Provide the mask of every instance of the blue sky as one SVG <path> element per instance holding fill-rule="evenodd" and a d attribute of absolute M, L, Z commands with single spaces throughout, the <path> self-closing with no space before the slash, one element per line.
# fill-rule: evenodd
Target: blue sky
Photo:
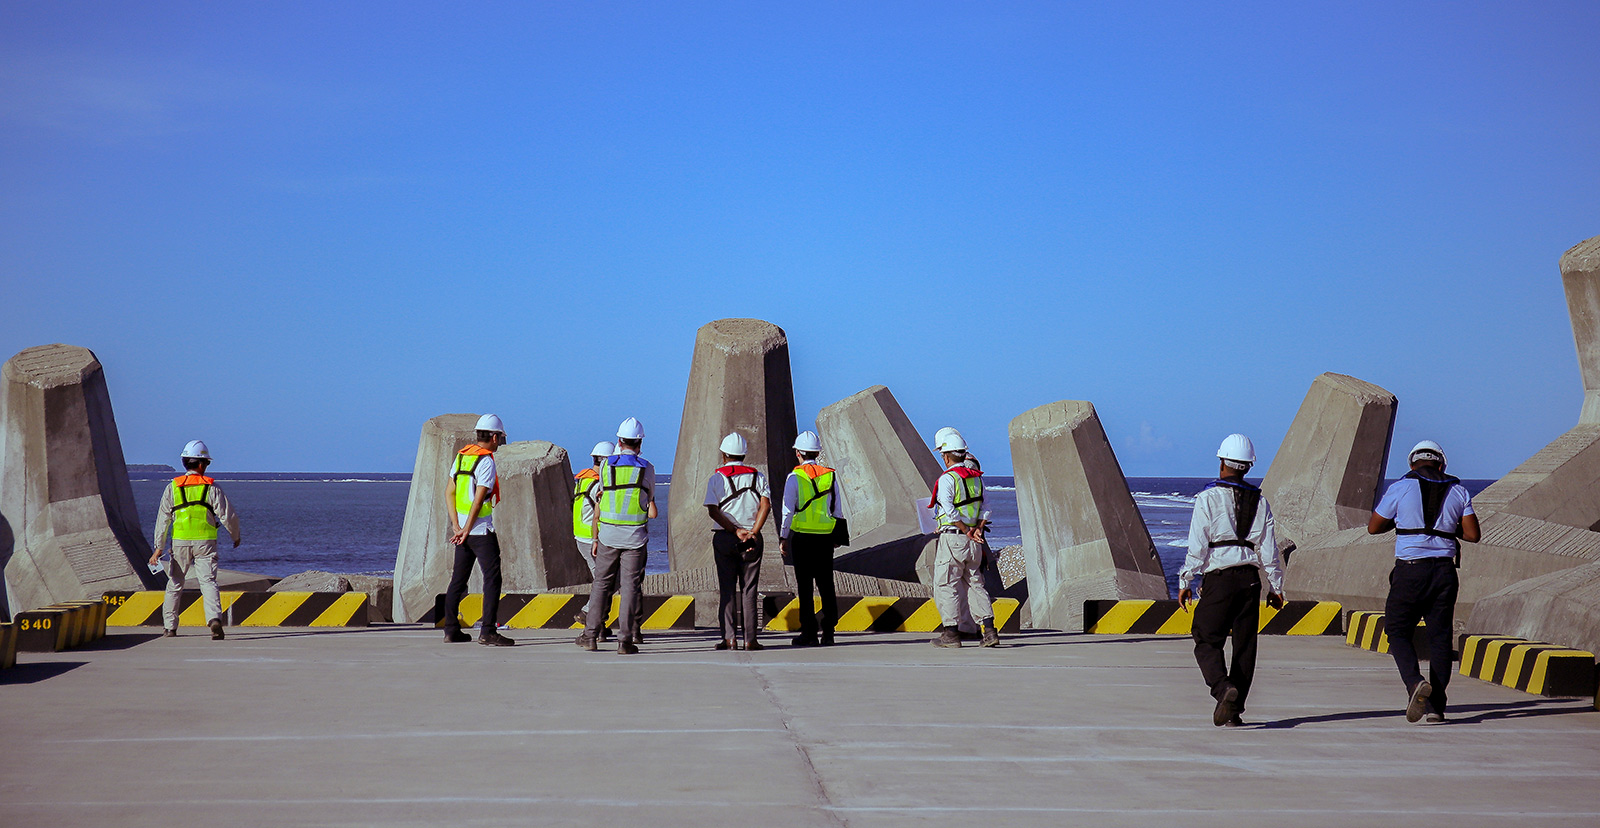
<path fill-rule="evenodd" d="M 1220 438 L 1243 430 L 1268 460 L 1317 373 L 1337 370 L 1383 385 L 1401 398 L 1395 443 L 1438 438 L 1463 476 L 1498 477 L 1575 423 L 1582 392 L 1556 261 L 1569 246 L 1600 233 L 1600 4 L 1586 3 L 1079 4 L 1057 3 L 700 4 L 0 3 L 0 351 L 59 341 L 91 347 L 105 364 L 128 461 L 171 462 L 186 439 L 207 439 L 220 469 L 410 471 L 421 422 L 446 411 L 497 411 L 518 439 L 547 439 L 581 452 L 631 414 L 647 425 L 646 454 L 670 465 L 696 328 L 717 317 L 759 316 L 788 331 L 802 429 L 821 407 L 878 382 L 888 385 L 922 431 L 959 426 L 991 469 L 1008 470 L 1007 422 L 1025 409 L 1059 399 L 1091 399 L 1129 475 L 1210 475 Z"/>

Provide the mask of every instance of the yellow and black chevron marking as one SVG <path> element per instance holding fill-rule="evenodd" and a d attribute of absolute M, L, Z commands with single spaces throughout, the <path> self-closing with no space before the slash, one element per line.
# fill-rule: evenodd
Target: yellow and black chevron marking
<path fill-rule="evenodd" d="M 98 601 L 68 601 L 41 608 L 17 613 L 11 625 L 15 628 L 16 650 L 27 652 L 57 652 L 86 644 L 104 636 L 107 622 L 106 608 Z"/>
<path fill-rule="evenodd" d="M 0 624 L 0 669 L 10 668 L 15 665 L 16 661 L 18 631 L 14 622 Z"/>
<path fill-rule="evenodd" d="M 1187 635 L 1191 633 L 1193 605 L 1187 611 L 1175 600 L 1085 600 L 1084 605 L 1084 629 L 1085 633 L 1116 634 Z M 1341 606 L 1338 602 L 1288 601 L 1282 610 L 1272 609 L 1263 602 L 1260 606 L 1258 633 L 1271 635 L 1338 635 Z"/>
<path fill-rule="evenodd" d="M 497 611 L 497 626 L 515 629 L 582 629 L 574 618 L 588 605 L 589 595 L 582 593 L 509 593 L 502 595 Z M 644 596 L 644 620 L 641 627 L 646 630 L 694 629 L 694 596 Z M 457 614 L 463 627 L 475 626 L 482 618 L 482 594 L 472 593 L 463 597 Z M 422 621 L 443 628 L 444 595 L 437 595 L 433 611 L 425 615 Z M 615 625 L 620 609 L 620 597 L 613 595 L 606 624 Z"/>
<path fill-rule="evenodd" d="M 1568 696 L 1589 696 L 1595 694 L 1597 682 L 1596 659 L 1594 653 L 1514 637 L 1467 635 L 1462 638 L 1460 674 L 1530 693 L 1553 697 Z"/>
<path fill-rule="evenodd" d="M 836 597 L 837 619 L 836 632 L 929 632 L 937 630 L 942 625 L 939 613 L 932 599 L 886 596 Z M 800 630 L 798 598 L 789 592 L 763 595 L 764 616 L 768 619 L 764 629 L 775 632 L 791 632 Z M 996 627 L 999 632 L 1015 633 L 1020 631 L 1019 603 L 1016 599 L 1000 598 L 993 601 Z M 813 597 L 815 611 L 821 611 L 821 599 Z"/>
<path fill-rule="evenodd" d="M 1385 628 L 1383 613 L 1368 611 L 1351 611 L 1346 638 L 1347 645 L 1385 655 L 1390 652 L 1389 641 Z M 1425 621 L 1419 620 L 1413 637 L 1414 647 L 1419 656 L 1426 658 L 1428 652 L 1427 629 Z"/>
<path fill-rule="evenodd" d="M 369 626 L 368 597 L 365 592 L 319 592 L 221 591 L 222 622 L 229 626 L 283 627 L 336 627 Z M 107 622 L 111 627 L 163 626 L 162 610 L 165 593 L 160 591 L 106 592 L 103 598 L 105 605 L 114 608 Z M 208 624 L 199 590 L 182 590 L 179 600 L 179 627 L 203 627 Z"/>

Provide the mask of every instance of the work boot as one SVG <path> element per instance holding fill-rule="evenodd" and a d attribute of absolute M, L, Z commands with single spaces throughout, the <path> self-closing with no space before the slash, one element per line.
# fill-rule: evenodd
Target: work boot
<path fill-rule="evenodd" d="M 715 650 L 720 651 L 725 651 L 734 649 L 734 644 L 732 640 L 724 639 L 718 642 L 714 647 Z"/>
<path fill-rule="evenodd" d="M 635 630 L 629 638 L 630 643 L 637 645 L 642 645 L 644 642 L 644 637 L 641 630 Z"/>
<path fill-rule="evenodd" d="M 598 649 L 596 641 L 594 637 L 585 632 L 579 635 L 575 642 L 576 646 L 587 651 L 594 652 Z"/>
<path fill-rule="evenodd" d="M 821 646 L 831 646 L 835 645 L 834 634 L 831 630 L 822 632 L 820 643 Z"/>
<path fill-rule="evenodd" d="M 1413 689 L 1405 713 L 1406 722 L 1415 723 L 1421 719 L 1426 711 L 1427 701 L 1431 694 L 1431 684 L 1425 680 L 1421 680 Z"/>
<path fill-rule="evenodd" d="M 471 636 L 458 629 L 453 629 L 445 631 L 445 641 L 448 643 L 466 643 L 472 640 Z"/>
<path fill-rule="evenodd" d="M 168 638 L 173 637 L 177 637 L 177 630 L 169 628 L 164 628 L 162 633 L 162 637 Z"/>
<path fill-rule="evenodd" d="M 219 619 L 212 619 L 209 623 L 212 640 L 223 640 L 225 636 L 222 623 Z"/>
<path fill-rule="evenodd" d="M 604 642 L 612 638 L 612 632 L 610 626 L 603 626 L 599 633 L 599 642 Z"/>
<path fill-rule="evenodd" d="M 1236 714 L 1229 719 L 1223 726 L 1229 728 L 1242 727 L 1244 724 L 1240 716 Z"/>
<path fill-rule="evenodd" d="M 962 646 L 959 632 L 956 628 L 948 626 L 940 626 L 940 636 L 934 639 L 930 642 L 936 646 L 944 648 L 959 648 Z"/>
<path fill-rule="evenodd" d="M 478 639 L 478 643 L 488 646 L 495 646 L 506 647 L 515 645 L 515 641 L 493 629 L 481 633 Z"/>
<path fill-rule="evenodd" d="M 637 646 L 628 641 L 624 641 L 618 644 L 617 654 L 627 655 L 638 654 L 639 650 Z"/>
<path fill-rule="evenodd" d="M 982 630 L 980 647 L 994 647 L 998 646 L 1000 640 L 996 629 L 992 621 L 985 623 Z"/>
<path fill-rule="evenodd" d="M 747 651 L 760 651 L 765 649 L 765 646 L 756 640 L 750 640 L 745 645 L 744 649 Z"/>
<path fill-rule="evenodd" d="M 818 639 L 810 635 L 802 634 L 792 639 L 792 646 L 799 647 L 811 647 L 820 646 Z"/>
<path fill-rule="evenodd" d="M 1237 703 L 1239 692 L 1236 687 L 1229 684 L 1218 698 L 1214 709 L 1213 720 L 1214 726 L 1222 727 L 1238 714 L 1239 709 Z"/>

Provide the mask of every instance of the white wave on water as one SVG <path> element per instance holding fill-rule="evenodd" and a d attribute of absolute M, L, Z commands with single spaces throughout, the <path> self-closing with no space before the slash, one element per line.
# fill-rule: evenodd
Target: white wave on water
<path fill-rule="evenodd" d="M 1185 538 L 1168 541 L 1165 545 L 1169 547 L 1187 547 L 1188 543 L 1186 538 Z"/>
<path fill-rule="evenodd" d="M 1163 506 L 1178 505 L 1193 506 L 1196 497 L 1167 493 L 1133 492 L 1136 502 L 1140 505 Z"/>
<path fill-rule="evenodd" d="M 995 486 L 991 485 L 984 486 L 985 491 L 1016 491 L 1015 487 Z"/>

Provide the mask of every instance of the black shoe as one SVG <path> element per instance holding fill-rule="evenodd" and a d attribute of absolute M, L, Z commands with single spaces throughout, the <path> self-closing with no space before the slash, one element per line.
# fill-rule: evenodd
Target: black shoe
<path fill-rule="evenodd" d="M 1214 725 L 1220 727 L 1225 725 L 1233 718 L 1238 715 L 1238 707 L 1237 702 L 1239 693 L 1236 687 L 1229 684 L 1218 699 L 1214 709 L 1213 720 Z"/>
<path fill-rule="evenodd" d="M 164 628 L 162 633 L 162 637 L 168 638 L 173 637 L 177 637 L 177 630 L 169 628 Z"/>
<path fill-rule="evenodd" d="M 792 639 L 792 646 L 799 647 L 810 647 L 821 646 L 817 638 L 802 634 Z"/>
<path fill-rule="evenodd" d="M 1428 681 L 1422 680 L 1413 689 L 1405 713 L 1405 717 L 1408 723 L 1415 723 L 1421 719 L 1426 711 L 1427 701 L 1431 694 L 1431 685 Z"/>
<path fill-rule="evenodd" d="M 644 637 L 641 631 L 636 630 L 629 639 L 630 643 L 636 645 L 642 645 L 644 642 Z"/>
<path fill-rule="evenodd" d="M 212 619 L 209 623 L 212 640 L 223 640 L 225 636 L 222 623 L 219 619 Z"/>
<path fill-rule="evenodd" d="M 1239 715 L 1236 714 L 1223 724 L 1224 727 L 1242 727 L 1244 723 Z"/>
<path fill-rule="evenodd" d="M 507 647 L 516 645 L 514 640 L 501 634 L 496 630 L 491 629 L 481 634 L 478 639 L 478 643 L 488 646 L 492 646 Z"/>
<path fill-rule="evenodd" d="M 823 646 L 833 646 L 835 643 L 833 631 L 826 631 L 821 634 L 820 645 Z"/>
<path fill-rule="evenodd" d="M 753 640 L 749 640 L 745 645 L 744 649 L 747 651 L 760 651 L 766 649 L 759 641 Z"/>
<path fill-rule="evenodd" d="M 583 632 L 576 640 L 575 643 L 579 648 L 587 651 L 594 652 L 598 649 L 595 638 Z"/>
<path fill-rule="evenodd" d="M 726 639 L 722 639 L 714 647 L 715 650 L 722 651 L 730 650 L 734 648 L 733 641 Z"/>
<path fill-rule="evenodd" d="M 459 630 L 447 630 L 444 639 L 447 643 L 466 643 L 472 640 L 471 636 Z"/>
<path fill-rule="evenodd" d="M 1000 640 L 996 629 L 992 622 L 985 624 L 982 630 L 980 647 L 994 647 L 998 646 Z"/>
<path fill-rule="evenodd" d="M 934 646 L 946 648 L 958 648 L 962 647 L 960 634 L 954 627 L 940 627 L 940 635 L 931 642 Z"/>
<path fill-rule="evenodd" d="M 1423 725 L 1444 725 L 1447 721 L 1442 713 L 1430 712 L 1425 715 L 1422 721 Z"/>
<path fill-rule="evenodd" d="M 602 627 L 599 633 L 598 641 L 602 643 L 612 638 L 612 630 L 608 627 Z"/>
<path fill-rule="evenodd" d="M 638 654 L 639 650 L 638 647 L 630 642 L 625 641 L 618 644 L 617 654 L 627 655 Z"/>

